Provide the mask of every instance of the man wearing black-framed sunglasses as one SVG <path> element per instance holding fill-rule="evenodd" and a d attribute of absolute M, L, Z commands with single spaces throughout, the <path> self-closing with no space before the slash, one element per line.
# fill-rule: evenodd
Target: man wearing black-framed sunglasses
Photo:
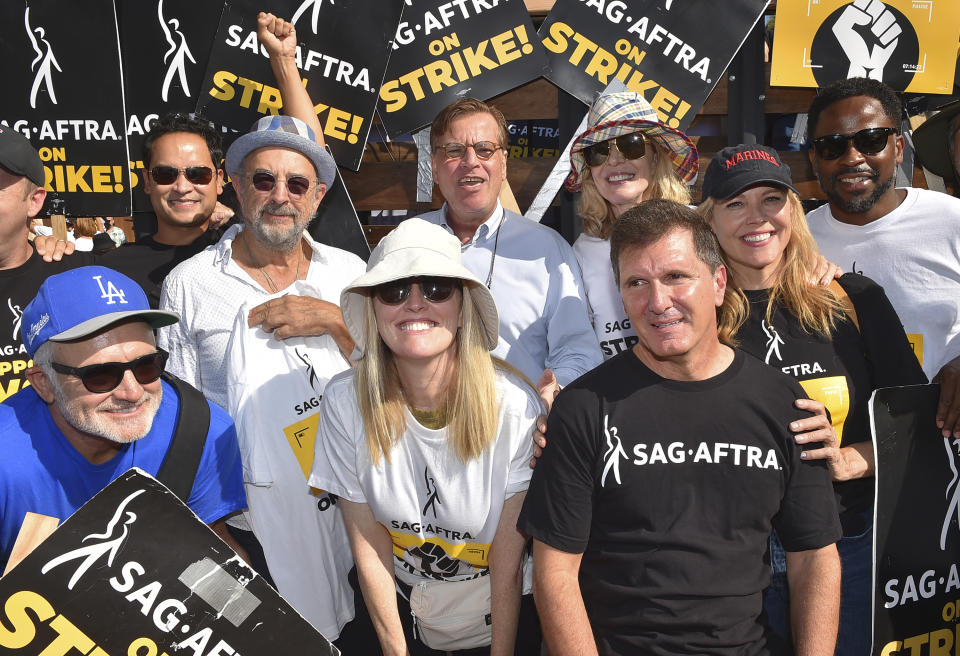
<path fill-rule="evenodd" d="M 881 285 L 897 313 L 927 377 L 942 386 L 936 418 L 944 437 L 960 437 L 960 325 L 956 320 L 960 312 L 960 200 L 938 192 L 911 187 L 895 188 L 896 167 L 903 161 L 904 137 L 898 133 L 903 112 L 898 95 L 884 83 L 864 77 L 838 81 L 822 89 L 810 107 L 808 128 L 812 143 L 809 158 L 829 203 L 807 214 L 808 223 L 823 255 L 843 268 L 867 275 Z"/>
<path fill-rule="evenodd" d="M 6 563 L 27 511 L 63 520 L 106 485 L 132 467 L 139 467 L 173 488 L 198 516 L 245 558 L 247 553 L 227 533 L 224 518 L 246 508 L 240 454 L 233 422 L 222 409 L 204 401 L 197 391 L 179 381 L 161 377 L 167 356 L 156 347 L 153 329 L 177 322 L 175 313 L 152 310 L 142 289 L 128 277 L 104 267 L 88 266 L 48 277 L 23 312 L 23 340 L 34 365 L 26 372 L 31 385 L 0 404 L 0 432 L 5 442 L 0 467 L 0 570 Z M 181 465 L 177 471 L 162 472 L 181 421 L 198 427 L 189 437 L 197 442 L 196 470 Z"/>

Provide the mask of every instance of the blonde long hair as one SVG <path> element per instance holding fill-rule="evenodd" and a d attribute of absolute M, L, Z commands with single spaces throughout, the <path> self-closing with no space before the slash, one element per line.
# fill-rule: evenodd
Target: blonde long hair
<path fill-rule="evenodd" d="M 592 178 L 590 165 L 585 165 L 582 175 L 582 186 L 580 199 L 578 205 L 578 212 L 584 219 L 584 232 L 591 236 L 603 239 L 609 238 L 613 225 L 617 218 L 610 203 L 603 198 Z M 657 199 L 671 200 L 685 205 L 690 203 L 691 199 L 688 188 L 677 176 L 670 158 L 664 155 L 661 147 L 652 140 L 645 138 L 647 145 L 652 146 L 656 153 L 657 160 L 649 186 L 644 194 L 644 200 Z"/>
<path fill-rule="evenodd" d="M 819 252 L 806 221 L 801 201 L 794 191 L 785 188 L 791 219 L 791 235 L 783 253 L 783 263 L 774 285 L 770 292 L 765 314 L 766 321 L 771 322 L 775 306 L 782 306 L 797 319 L 804 331 L 829 338 L 838 321 L 846 317 L 842 304 L 830 288 L 807 282 L 807 272 L 810 266 L 816 263 Z M 720 329 L 734 336 L 750 315 L 749 302 L 741 288 L 735 272 L 724 252 L 723 256 L 729 279 L 727 295 L 731 303 L 720 316 Z M 708 224 L 712 223 L 715 200 L 709 197 L 696 209 Z"/>
<path fill-rule="evenodd" d="M 499 361 L 495 363 L 487 348 L 483 324 L 465 283 L 462 294 L 461 316 L 462 326 L 455 337 L 456 361 L 446 392 L 445 409 L 449 422 L 447 427 L 448 443 L 464 463 L 479 456 L 496 438 L 500 402 L 497 394 L 495 369 L 503 366 Z M 357 398 L 366 431 L 366 439 L 372 462 L 379 465 L 381 455 L 390 463 L 390 450 L 402 437 L 406 429 L 404 409 L 406 399 L 392 353 L 378 333 L 372 295 L 365 298 L 365 336 L 367 349 L 355 368 L 355 379 Z"/>

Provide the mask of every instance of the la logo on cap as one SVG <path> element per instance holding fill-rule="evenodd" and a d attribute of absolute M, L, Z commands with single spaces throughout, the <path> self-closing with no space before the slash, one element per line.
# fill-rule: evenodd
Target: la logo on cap
<path fill-rule="evenodd" d="M 127 304 L 125 297 L 125 293 L 117 288 L 112 281 L 108 280 L 105 288 L 101 279 L 102 275 L 93 276 L 93 278 L 97 283 L 101 292 L 101 298 L 106 300 L 108 305 L 117 303 L 118 298 L 120 304 Z"/>

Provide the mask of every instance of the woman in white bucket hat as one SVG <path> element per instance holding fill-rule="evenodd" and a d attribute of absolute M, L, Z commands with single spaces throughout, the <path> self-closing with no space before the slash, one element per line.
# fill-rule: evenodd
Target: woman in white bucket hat
<path fill-rule="evenodd" d="M 498 343 L 498 313 L 489 290 L 460 263 L 460 242 L 440 227 L 416 218 L 402 223 L 373 250 L 366 272 L 343 291 L 340 301 L 344 320 L 361 354 L 353 369 L 332 379 L 325 390 L 310 484 L 339 496 L 363 593 L 384 653 L 434 654 L 438 650 L 468 653 L 513 654 L 521 599 L 521 564 L 525 538 L 516 530 L 516 520 L 530 479 L 531 431 L 543 405 L 531 384 L 507 364 L 488 354 Z"/>

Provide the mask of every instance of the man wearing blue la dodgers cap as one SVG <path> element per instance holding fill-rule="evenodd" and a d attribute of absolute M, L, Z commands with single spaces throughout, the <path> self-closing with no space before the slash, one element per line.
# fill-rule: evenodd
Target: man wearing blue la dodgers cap
<path fill-rule="evenodd" d="M 199 394 L 175 378 L 161 378 L 168 354 L 156 347 L 153 329 L 178 322 L 176 313 L 152 310 L 142 289 L 127 276 L 100 266 L 81 267 L 47 278 L 22 314 L 23 340 L 35 364 L 26 372 L 30 385 L 0 404 L 0 431 L 4 444 L 4 457 L 0 459 L 0 571 L 4 568 L 27 511 L 64 520 L 91 497 L 132 466 L 157 476 L 170 447 L 186 394 Z M 235 549 L 245 556 L 226 531 L 224 517 L 246 508 L 239 449 L 232 420 L 217 406 L 201 401 L 209 410 L 208 428 L 189 438 L 204 439 L 199 465 L 184 500 L 194 512 Z M 202 426 L 201 412 L 182 418 Z"/>

